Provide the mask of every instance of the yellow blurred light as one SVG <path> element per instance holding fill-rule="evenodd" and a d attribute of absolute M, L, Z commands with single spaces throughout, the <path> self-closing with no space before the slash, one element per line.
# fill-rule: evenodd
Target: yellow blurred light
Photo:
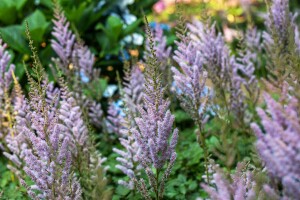
<path fill-rule="evenodd" d="M 71 71 L 74 67 L 73 63 L 70 63 L 68 67 L 69 67 L 69 68 Z"/>
<path fill-rule="evenodd" d="M 144 71 L 145 67 L 141 62 L 138 62 L 137 64 L 140 70 L 143 71 Z"/>
<path fill-rule="evenodd" d="M 113 66 L 108 66 L 107 69 L 107 71 L 113 71 L 114 67 L 113 69 Z"/>
<path fill-rule="evenodd" d="M 45 48 L 46 46 L 46 42 L 42 42 L 41 45 L 41 47 Z"/>
<path fill-rule="evenodd" d="M 25 61 L 29 60 L 30 56 L 28 54 L 24 54 L 23 57 L 24 62 Z"/>
<path fill-rule="evenodd" d="M 233 23 L 235 21 L 235 17 L 231 14 L 228 14 L 227 16 L 227 20 L 231 23 Z"/>
<path fill-rule="evenodd" d="M 129 50 L 130 55 L 134 57 L 138 57 L 139 53 L 140 52 L 136 49 L 131 49 L 133 50 Z"/>

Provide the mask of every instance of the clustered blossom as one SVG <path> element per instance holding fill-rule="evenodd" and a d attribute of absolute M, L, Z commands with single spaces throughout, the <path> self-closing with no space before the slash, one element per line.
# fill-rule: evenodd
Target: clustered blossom
<path fill-rule="evenodd" d="M 102 127 L 102 124 L 103 112 L 101 104 L 96 102 L 96 101 L 91 100 L 87 100 L 85 105 L 88 109 L 88 115 L 91 125 L 92 123 L 95 127 L 100 128 Z"/>
<path fill-rule="evenodd" d="M 9 90 L 12 82 L 12 72 L 14 71 L 15 67 L 13 64 L 9 64 L 11 57 L 7 50 L 6 51 L 7 45 L 8 44 L 3 43 L 1 37 L 0 40 L 0 104 L 1 102 L 0 109 L 1 107 L 0 116 L 0 139 L 3 139 L 8 133 L 7 124 L 5 120 L 5 119 L 9 113 L 9 109 L 7 102 L 11 100 L 8 99 Z M 0 149 L 4 149 L 4 148 L 0 142 Z"/>
<path fill-rule="evenodd" d="M 88 48 L 88 47 L 83 45 L 82 43 L 77 41 L 75 36 L 69 28 L 70 24 L 67 20 L 62 11 L 58 8 L 57 8 L 54 15 L 55 19 L 53 20 L 54 26 L 52 34 L 56 38 L 51 40 L 51 45 L 53 49 L 57 54 L 60 60 L 54 59 L 55 63 L 68 75 L 71 71 L 75 69 L 83 76 L 90 78 L 92 77 L 93 73 L 94 56 Z"/>
<path fill-rule="evenodd" d="M 300 126 L 298 108 L 298 100 L 293 97 L 289 100 L 287 105 L 283 106 L 277 102 L 269 95 L 265 94 L 264 96 L 267 107 L 266 111 L 260 108 L 256 109 L 261 119 L 262 128 L 256 123 L 251 124 L 252 128 L 258 139 L 256 144 L 259 154 L 271 177 L 281 182 L 285 196 L 297 199 L 300 195 L 300 167 L 299 169 L 300 163 Z"/>
<path fill-rule="evenodd" d="M 141 166 L 138 161 L 137 154 L 139 154 L 139 147 L 133 135 L 130 130 L 134 125 L 131 119 L 137 117 L 138 113 L 137 106 L 142 104 L 144 84 L 144 77 L 140 69 L 136 64 L 131 69 L 127 69 L 125 72 L 123 95 L 125 113 L 123 121 L 123 126 L 121 131 L 122 137 L 119 139 L 121 144 L 124 148 L 124 150 L 114 148 L 113 151 L 120 155 L 116 158 L 119 163 L 116 167 L 122 171 L 126 175 L 130 178 L 128 181 L 123 180 L 119 180 L 118 183 L 132 190 L 136 189 L 136 187 L 133 179 L 135 179 L 140 174 Z"/>
<path fill-rule="evenodd" d="M 291 23 L 292 20 L 292 16 L 289 11 L 289 0 L 272 0 L 272 4 L 270 8 L 268 17 L 266 23 L 266 25 L 271 33 L 272 34 L 276 34 L 276 36 L 280 45 L 284 45 L 284 46 L 288 44 L 289 36 L 289 30 Z M 264 33 L 267 34 L 269 33 Z"/>
<path fill-rule="evenodd" d="M 110 103 L 109 107 L 107 113 L 108 111 L 107 122 L 108 120 L 107 127 L 109 131 L 109 132 L 117 134 L 118 136 L 122 136 L 122 130 L 124 126 L 124 113 L 122 110 L 122 108 L 114 103 Z"/>
<path fill-rule="evenodd" d="M 195 21 L 191 24 L 188 24 L 188 28 L 190 32 L 190 38 L 196 43 L 194 44 L 197 48 L 201 55 L 203 64 L 208 73 L 208 77 L 211 79 L 214 84 L 218 84 L 218 87 L 228 88 L 227 84 L 230 80 L 229 74 L 230 68 L 229 62 L 230 62 L 229 50 L 228 49 L 221 34 L 221 33 L 216 34 L 215 25 L 210 26 L 206 25 L 199 21 Z"/>
<path fill-rule="evenodd" d="M 52 108 L 54 103 L 48 104 L 45 100 L 41 99 L 40 93 L 37 88 L 32 88 L 29 104 L 28 112 L 30 112 L 30 128 L 23 126 L 21 131 L 19 134 L 25 135 L 26 139 L 30 145 L 22 150 L 24 165 L 23 170 L 31 179 L 35 184 L 28 186 L 22 178 L 19 182 L 27 188 L 28 195 L 32 197 L 41 199 L 45 198 L 50 199 L 81 199 L 81 188 L 79 183 L 71 170 L 72 160 L 71 152 L 69 148 L 70 138 L 66 137 L 62 137 L 62 132 L 60 123 L 58 121 L 56 110 Z"/>
<path fill-rule="evenodd" d="M 161 28 L 160 24 L 155 24 L 155 26 L 153 30 L 154 50 L 156 51 L 156 55 L 159 62 L 161 62 L 160 68 L 162 72 L 167 69 L 169 59 L 170 59 L 172 48 L 167 46 L 167 39 L 165 35 L 164 37 L 164 33 L 162 27 Z M 147 40 L 146 43 L 146 50 L 145 59 L 149 56 L 150 50 L 149 40 Z"/>
<path fill-rule="evenodd" d="M 74 75 L 79 79 L 81 83 L 86 84 L 91 83 L 94 79 L 99 77 L 100 73 L 99 69 L 92 69 L 95 61 L 95 57 L 91 51 L 82 42 L 77 40 L 75 36 L 69 28 L 70 24 L 67 20 L 60 8 L 56 8 L 53 22 L 54 26 L 52 34 L 55 39 L 51 40 L 53 50 L 56 52 L 59 58 L 57 59 L 53 59 L 55 63 L 65 74 L 69 82 L 74 78 Z M 73 82 L 74 91 L 79 98 L 83 100 L 79 102 L 80 106 L 87 108 L 87 113 L 90 119 L 90 121 L 94 126 L 98 128 L 102 127 L 103 110 L 100 103 L 98 103 L 92 99 L 86 98 L 82 93 L 82 88 L 80 86 L 74 85 L 78 82 Z"/>
<path fill-rule="evenodd" d="M 246 50 L 246 54 L 249 59 L 254 65 L 254 66 L 256 69 L 260 69 L 262 67 L 262 63 L 259 57 L 263 52 L 261 51 L 263 51 L 262 38 L 262 32 L 258 30 L 257 29 L 256 27 L 252 27 L 248 29 L 247 30 L 245 34 L 244 39 Z"/>
<path fill-rule="evenodd" d="M 14 89 L 16 96 L 13 103 L 15 112 L 13 116 L 15 121 L 14 129 L 9 128 L 9 134 L 6 135 L 5 140 L 9 152 L 2 153 L 14 164 L 8 164 L 7 166 L 13 173 L 19 177 L 22 175 L 23 162 L 24 156 L 24 150 L 28 148 L 28 140 L 24 134 L 22 134 L 24 127 L 30 130 L 31 122 L 31 113 L 27 111 L 30 109 L 30 108 L 24 96 L 21 91 L 20 86 L 15 79 L 14 83 L 15 85 Z"/>
<path fill-rule="evenodd" d="M 164 89 L 162 88 L 159 73 L 159 64 L 155 58 L 156 54 L 154 48 L 154 42 L 150 36 L 150 49 L 152 53 L 147 57 L 147 61 L 145 69 L 145 90 L 143 106 L 138 107 L 140 117 L 134 118 L 137 126 L 131 129 L 140 150 L 137 156 L 139 161 L 145 170 L 150 184 L 157 197 L 162 198 L 166 180 L 169 176 L 176 158 L 175 148 L 177 143 L 178 133 L 178 129 L 173 129 L 174 116 L 171 113 L 169 109 L 170 101 L 165 99 L 164 98 Z M 139 190 L 145 198 L 149 199 L 149 195 L 147 189 L 143 180 L 141 180 L 139 186 Z M 161 179 L 159 173 L 163 168 L 167 163 L 167 167 Z M 151 36 L 150 28 L 148 26 L 148 35 Z M 153 168 L 157 170 L 152 171 Z"/>
<path fill-rule="evenodd" d="M 60 128 L 64 136 L 65 137 L 69 138 L 69 146 L 74 160 L 73 165 L 78 172 L 82 175 L 80 182 L 84 191 L 84 195 L 89 196 L 95 198 L 95 195 L 106 195 L 104 182 L 107 180 L 102 176 L 105 170 L 102 165 L 106 158 L 102 158 L 95 148 L 89 135 L 89 131 L 83 119 L 83 115 L 81 109 L 73 96 L 73 93 L 69 92 L 67 87 L 65 85 L 62 91 L 62 96 L 60 104 L 61 104 L 59 111 L 59 118 L 61 122 Z M 105 196 L 97 196 L 100 198 Z"/>
<path fill-rule="evenodd" d="M 139 106 L 139 111 L 142 116 L 135 119 L 138 129 L 131 129 L 141 149 L 140 155 L 138 155 L 139 161 L 145 166 L 152 164 L 156 169 L 161 169 L 165 164 L 169 160 L 173 162 L 176 156 L 175 148 L 177 141 L 178 134 L 178 130 L 176 129 L 172 131 L 173 127 L 174 117 L 168 109 L 170 102 L 167 100 L 163 99 L 162 88 L 158 88 L 155 92 L 153 88 L 148 88 L 150 90 L 146 89 L 144 101 L 144 108 Z M 171 140 L 169 144 L 170 135 L 171 136 Z"/>
<path fill-rule="evenodd" d="M 0 92 L 1 98 L 3 98 L 4 94 L 9 88 L 12 82 L 12 72 L 14 71 L 15 67 L 13 64 L 9 64 L 11 57 L 7 50 L 6 51 L 7 46 L 8 45 L 4 43 L 3 44 L 2 39 L 0 39 Z"/>
<path fill-rule="evenodd" d="M 145 82 L 143 73 L 139 66 L 138 65 L 134 65 L 130 71 L 125 73 L 127 73 L 124 78 L 124 90 L 123 88 L 124 96 L 124 101 L 129 112 L 130 113 L 131 113 L 135 116 L 132 117 L 137 117 L 137 116 L 133 114 L 138 114 L 137 106 L 142 104 L 144 92 L 143 93 L 144 87 L 144 82 Z"/>
<path fill-rule="evenodd" d="M 136 176 L 140 174 L 141 167 L 138 163 L 137 153 L 139 152 L 139 147 L 136 142 L 133 135 L 132 135 L 128 129 L 126 129 L 122 130 L 128 134 L 126 137 L 122 138 L 119 139 L 121 144 L 124 148 L 124 150 L 116 149 L 118 148 L 113 148 L 113 151 L 120 155 L 118 156 L 116 160 L 120 163 L 115 166 L 131 179 L 127 180 L 129 181 L 123 180 L 119 180 L 118 183 L 132 190 L 136 189 L 135 184 L 133 180 L 134 178 L 135 180 Z"/>
<path fill-rule="evenodd" d="M 289 0 L 273 0 L 269 10 L 268 16 L 266 20 L 266 25 L 268 30 L 263 32 L 263 42 L 264 48 L 267 53 L 268 58 L 269 62 L 268 65 L 272 67 L 273 73 L 280 77 L 279 84 L 281 84 L 283 80 L 280 80 L 288 76 L 292 76 L 287 69 L 288 67 L 295 68 L 295 66 L 298 61 L 290 61 L 299 56 L 299 32 L 298 27 L 295 22 L 297 15 L 293 15 L 289 10 Z"/>
<path fill-rule="evenodd" d="M 256 68 L 260 68 L 261 67 L 261 63 L 255 61 L 259 60 L 258 55 L 260 48 L 255 49 L 251 47 L 250 41 L 255 42 L 259 45 L 260 37 L 255 30 L 248 32 L 245 39 L 246 46 L 246 50 L 241 50 L 238 54 L 233 65 L 234 72 L 236 73 L 234 77 L 238 77 L 241 85 L 240 86 L 244 86 L 245 90 L 243 91 L 244 95 L 241 94 L 241 98 L 239 99 L 247 99 L 254 103 L 254 106 L 256 102 L 257 102 L 260 91 L 258 85 L 258 81 L 254 73 Z M 246 106 L 241 103 L 240 106 Z M 250 34 L 254 34 L 251 37 Z"/>
<path fill-rule="evenodd" d="M 195 44 L 193 45 L 198 48 L 200 59 L 205 70 L 206 69 L 208 74 L 208 78 L 212 81 L 217 94 L 222 100 L 221 102 L 225 104 L 226 109 L 232 111 L 234 115 L 243 120 L 243 116 L 241 116 L 245 110 L 244 100 L 245 96 L 242 90 L 243 83 L 246 83 L 244 79 L 239 74 L 240 69 L 245 72 L 253 72 L 255 71 L 248 70 L 249 66 L 243 66 L 238 64 L 235 57 L 230 55 L 229 49 L 227 47 L 221 34 L 221 33 L 216 34 L 215 26 L 214 24 L 210 26 L 203 23 L 199 21 L 194 21 L 193 23 L 188 25 L 190 32 L 190 37 Z M 230 96 L 228 100 L 227 94 Z"/>
<path fill-rule="evenodd" d="M 175 67 L 171 68 L 176 86 L 180 90 L 178 96 L 181 101 L 181 105 L 187 112 L 191 114 L 192 118 L 197 122 L 201 122 L 201 125 L 205 123 L 206 119 L 204 116 L 206 105 L 208 99 L 208 95 L 204 96 L 203 92 L 206 82 L 207 76 L 207 72 L 203 69 L 202 58 L 194 42 L 187 37 L 183 37 L 185 38 L 181 42 L 176 41 L 178 48 L 174 53 L 174 60 L 178 63 L 180 67 L 181 72 Z"/>
<path fill-rule="evenodd" d="M 82 115 L 80 107 L 77 104 L 74 98 L 71 93 L 67 91 L 67 88 L 65 88 L 62 95 L 61 105 L 59 111 L 59 118 L 62 122 L 61 129 L 63 131 L 64 135 L 70 139 L 70 145 L 72 145 L 71 149 L 73 154 L 75 154 L 75 159 L 78 152 L 77 153 L 77 148 L 80 147 L 84 153 L 85 151 L 86 153 L 88 147 L 87 142 L 88 144 L 88 130 L 82 118 Z"/>
<path fill-rule="evenodd" d="M 245 171 L 245 163 L 239 163 L 236 170 L 235 174 L 231 174 L 231 181 L 227 180 L 222 170 L 216 167 L 212 182 L 215 187 L 204 184 L 202 184 L 203 189 L 207 192 L 211 200 L 227 200 L 231 199 L 236 200 L 252 200 L 257 199 L 258 195 L 256 192 L 256 183 L 254 180 L 253 173 L 250 171 Z"/>

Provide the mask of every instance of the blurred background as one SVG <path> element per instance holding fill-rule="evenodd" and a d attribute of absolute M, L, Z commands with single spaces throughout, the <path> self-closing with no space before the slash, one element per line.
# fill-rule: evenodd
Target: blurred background
<path fill-rule="evenodd" d="M 142 57 L 143 49 L 145 38 L 143 18 L 143 13 L 147 16 L 153 28 L 158 23 L 162 26 L 167 36 L 168 45 L 173 45 L 175 38 L 175 33 L 174 29 L 176 17 L 175 0 L 160 0 L 156 1 L 152 0 L 60 0 L 59 2 L 64 10 L 73 30 L 89 47 L 96 56 L 96 67 L 101 68 L 102 76 L 109 82 L 115 82 L 115 70 L 121 70 L 123 57 L 129 60 L 130 54 L 139 52 L 139 57 Z M 0 0 L 0 33 L 3 40 L 7 42 L 14 56 L 13 60 L 17 67 L 16 72 L 22 83 L 24 73 L 23 62 L 28 62 L 30 57 L 30 52 L 26 40 L 24 29 L 25 29 L 24 22 L 28 21 L 35 42 L 42 61 L 46 62 L 52 58 L 55 54 L 50 45 L 53 13 L 52 0 Z M 206 15 L 216 20 L 218 29 L 224 33 L 227 42 L 234 44 L 239 31 L 243 30 L 249 20 L 260 29 L 264 27 L 263 15 L 265 15 L 266 6 L 264 0 L 177 0 L 184 10 L 183 15 L 189 19 L 202 17 Z M 299 1 L 295 0 L 291 2 L 291 9 L 295 11 L 299 10 Z M 48 63 L 43 63 L 47 68 Z"/>

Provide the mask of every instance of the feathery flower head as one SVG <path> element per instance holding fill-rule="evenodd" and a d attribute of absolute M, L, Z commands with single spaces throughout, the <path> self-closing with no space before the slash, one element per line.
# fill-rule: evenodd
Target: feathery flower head
<path fill-rule="evenodd" d="M 215 200 L 227 199 L 240 200 L 252 200 L 257 198 L 258 196 L 255 189 L 256 185 L 257 185 L 254 180 L 253 173 L 250 171 L 245 171 L 246 165 L 245 163 L 239 163 L 236 170 L 235 174 L 231 175 L 231 181 L 227 180 L 225 176 L 223 171 L 219 168 L 215 166 L 212 183 L 214 184 L 214 187 L 204 184 L 200 184 L 203 188 L 209 195 L 210 199 Z"/>
<path fill-rule="evenodd" d="M 149 37 L 151 54 L 147 58 L 145 73 L 145 90 L 143 106 L 139 106 L 140 117 L 135 118 L 135 120 L 137 127 L 131 129 L 131 130 L 140 149 L 138 156 L 139 161 L 145 170 L 152 188 L 157 197 L 162 198 L 164 192 L 165 182 L 170 174 L 176 158 L 175 148 L 177 143 L 178 135 L 178 129 L 173 129 L 174 116 L 171 113 L 169 109 L 170 101 L 164 99 L 164 89 L 161 84 L 159 68 L 159 63 L 156 58 L 156 54 L 154 46 L 155 44 L 152 37 L 150 28 L 148 24 L 147 29 L 147 33 Z M 139 185 L 139 190 L 145 198 L 149 198 L 149 196 L 144 181 L 140 180 Z M 167 163 L 167 167 L 161 179 L 160 177 L 160 173 Z"/>
<path fill-rule="evenodd" d="M 267 106 L 267 110 L 265 111 L 260 108 L 257 109 L 258 114 L 261 118 L 262 128 L 256 123 L 251 124 L 251 126 L 258 139 L 256 145 L 261 158 L 272 178 L 279 180 L 283 187 L 284 195 L 288 196 L 288 197 L 297 199 L 300 195 L 300 167 L 300 128 L 299 113 L 297 113 L 298 100 L 292 96 L 287 105 L 284 106 L 274 100 L 269 94 L 265 94 L 264 96 Z"/>
<path fill-rule="evenodd" d="M 171 54 L 172 48 L 167 46 L 167 39 L 165 35 L 164 37 L 164 32 L 162 28 L 159 24 L 156 24 L 152 31 L 154 44 L 154 49 L 156 53 L 157 60 L 161 63 L 160 66 L 160 70 L 163 72 L 166 68 Z M 149 55 L 150 57 L 151 51 L 149 42 L 149 39 L 147 39 L 145 49 L 146 49 L 144 59 L 146 60 Z"/>
<path fill-rule="evenodd" d="M 180 71 L 175 67 L 170 68 L 172 69 L 174 81 L 176 86 L 179 90 L 177 93 L 179 99 L 180 99 L 182 107 L 188 112 L 190 113 L 195 122 L 200 121 L 205 124 L 204 114 L 207 102 L 209 98 L 209 94 L 202 93 L 206 86 L 207 73 L 203 66 L 203 58 L 201 57 L 201 53 L 196 45 L 196 43 L 186 36 L 180 42 L 176 41 L 178 48 L 175 52 L 174 59 L 180 66 Z"/>
<path fill-rule="evenodd" d="M 112 133 L 114 133 L 120 136 L 122 136 L 122 130 L 124 127 L 124 118 L 125 114 L 120 104 L 121 102 L 121 100 L 116 101 L 118 102 L 114 102 L 110 103 L 108 110 L 107 122 L 107 126 L 108 130 Z"/>
<path fill-rule="evenodd" d="M 7 50 L 6 51 L 7 46 L 8 45 L 4 43 L 3 44 L 2 39 L 0 39 L 0 95 L 3 96 L 6 89 L 7 90 L 8 90 L 12 82 L 12 71 L 14 71 L 15 67 L 13 64 L 9 64 L 11 57 Z"/>
<path fill-rule="evenodd" d="M 61 69 L 64 73 L 68 74 L 75 69 L 79 73 L 81 80 L 85 83 L 90 81 L 93 76 L 93 72 L 94 56 L 90 50 L 82 42 L 77 40 L 76 37 L 70 29 L 70 24 L 67 20 L 62 10 L 57 6 L 54 11 L 54 21 L 53 19 L 54 26 L 52 34 L 55 39 L 51 39 L 51 45 L 53 49 L 57 54 L 60 60 L 54 59 L 54 61 Z"/>

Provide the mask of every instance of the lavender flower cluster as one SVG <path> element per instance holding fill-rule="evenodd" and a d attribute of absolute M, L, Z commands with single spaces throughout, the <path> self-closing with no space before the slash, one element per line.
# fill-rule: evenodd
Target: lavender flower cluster
<path fill-rule="evenodd" d="M 53 21 L 54 25 L 52 35 L 56 38 L 51 40 L 51 45 L 54 51 L 55 51 L 59 58 L 52 58 L 55 64 L 65 75 L 69 84 L 71 85 L 75 95 L 82 99 L 78 103 L 82 105 L 82 107 L 86 108 L 91 123 L 97 128 L 101 128 L 103 124 L 103 113 L 102 108 L 100 103 L 81 94 L 84 86 L 90 84 L 99 77 L 100 70 L 93 68 L 95 57 L 88 47 L 84 45 L 82 41 L 75 36 L 70 29 L 70 24 L 67 20 L 62 10 L 57 6 L 54 10 L 54 19 Z M 51 69 L 55 73 L 56 69 Z"/>
<path fill-rule="evenodd" d="M 300 189 L 300 170 L 299 172 L 300 159 L 299 155 L 300 149 L 299 141 L 300 133 L 299 125 L 298 100 L 293 97 L 289 100 L 287 105 L 284 106 L 274 100 L 269 94 L 265 94 L 264 97 L 267 107 L 266 111 L 260 108 L 257 111 L 261 119 L 262 128 L 256 122 L 251 125 L 258 139 L 256 145 L 262 160 L 263 161 L 270 176 L 281 183 L 283 187 L 283 194 L 286 198 L 297 199 L 300 194 L 299 187 Z"/>
<path fill-rule="evenodd" d="M 171 173 L 177 157 L 176 148 L 179 138 L 179 131 L 175 126 L 175 117 L 170 110 L 171 102 L 167 97 L 171 95 L 165 78 L 171 78 L 176 88 L 175 92 L 182 108 L 190 115 L 196 126 L 197 141 L 203 152 L 205 174 L 203 183 L 198 184 L 207 194 L 210 199 L 222 200 L 233 199 L 239 200 L 266 199 L 298 199 L 300 195 L 300 133 L 299 106 L 300 96 L 298 90 L 300 74 L 292 67 L 298 56 L 299 32 L 288 6 L 288 0 L 273 0 L 268 11 L 267 32 L 261 33 L 255 26 L 248 29 L 241 40 L 244 49 L 239 49 L 235 52 L 231 51 L 224 39 L 222 33 L 217 31 L 216 24 L 209 21 L 194 21 L 178 29 L 175 52 L 168 44 L 160 25 L 151 30 L 145 17 L 147 37 L 144 61 L 136 62 L 125 61 L 124 69 L 125 77 L 119 88 L 120 99 L 110 102 L 105 118 L 100 102 L 85 95 L 82 90 L 91 87 L 99 75 L 99 70 L 94 69 L 94 56 L 88 48 L 70 29 L 70 25 L 60 8 L 55 8 L 52 48 L 59 57 L 53 59 L 60 75 L 57 80 L 58 85 L 49 82 L 26 27 L 33 60 L 32 75 L 26 69 L 30 91 L 27 99 L 23 93 L 20 85 L 14 74 L 14 64 L 9 64 L 11 57 L 0 39 L 0 133 L 1 149 L 9 160 L 8 167 L 19 182 L 26 190 L 29 197 L 33 199 L 111 199 L 111 190 L 106 187 L 107 183 L 105 161 L 98 150 L 94 137 L 87 123 L 91 123 L 106 136 L 107 129 L 111 137 L 107 139 L 115 146 L 115 137 L 121 143 L 112 148 L 117 162 L 115 168 L 121 171 L 126 177 L 118 178 L 117 182 L 129 189 L 132 196 L 137 189 L 143 198 L 160 200 L 165 198 L 166 182 L 173 175 Z M 248 162 L 232 161 L 236 168 L 232 174 L 231 168 L 226 172 L 213 163 L 209 166 L 209 159 L 219 157 L 211 148 L 216 143 L 242 141 L 247 139 L 254 141 L 258 154 L 252 149 L 247 155 Z M 273 84 L 272 79 L 261 81 L 255 73 L 264 67 L 260 55 L 266 53 L 268 58 L 278 55 L 280 59 L 292 58 L 279 63 L 275 60 L 266 61 L 275 68 L 285 62 L 295 74 L 287 76 L 285 70 L 272 74 L 278 81 L 288 77 L 287 82 L 280 81 L 274 86 L 275 90 L 263 92 L 264 104 L 259 101 L 261 87 L 264 83 Z M 209 122 L 222 123 L 220 127 L 206 128 Z M 214 115 L 210 115 L 207 108 L 217 108 Z M 278 101 L 272 98 L 273 93 L 278 94 L 278 89 L 280 97 Z M 280 44 L 277 50 L 272 53 L 276 44 Z M 248 112 L 253 115 L 246 120 Z M 259 180 L 257 175 L 266 179 Z M 220 161 L 220 166 L 227 165 Z M 235 150 L 239 152 L 238 145 Z M 213 133 L 214 129 L 218 134 Z"/>

